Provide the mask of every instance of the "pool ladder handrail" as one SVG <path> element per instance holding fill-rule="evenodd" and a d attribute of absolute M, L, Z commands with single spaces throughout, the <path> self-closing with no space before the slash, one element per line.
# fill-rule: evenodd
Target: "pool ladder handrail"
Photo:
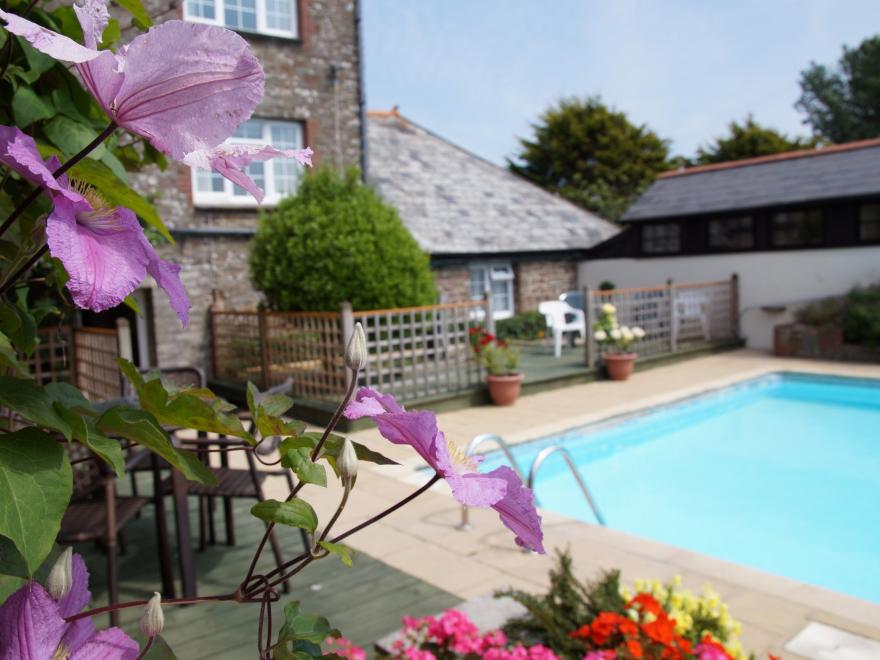
<path fill-rule="evenodd" d="M 527 482 L 527 486 L 534 494 L 537 475 L 540 468 L 549 457 L 555 453 L 560 453 L 565 461 L 574 477 L 600 525 L 607 526 L 605 519 L 594 500 L 587 485 L 579 471 L 569 451 L 560 445 L 551 445 L 541 450 L 533 462 L 530 469 Z"/>
<path fill-rule="evenodd" d="M 484 433 L 478 435 L 471 439 L 465 451 L 465 455 L 469 457 L 474 455 L 477 448 L 486 442 L 494 442 L 503 452 L 520 479 L 524 480 L 524 475 L 522 471 L 519 467 L 508 444 L 500 435 L 492 433 Z M 457 528 L 460 530 L 466 530 L 472 527 L 469 518 L 469 513 L 467 505 L 462 505 L 461 521 Z"/>

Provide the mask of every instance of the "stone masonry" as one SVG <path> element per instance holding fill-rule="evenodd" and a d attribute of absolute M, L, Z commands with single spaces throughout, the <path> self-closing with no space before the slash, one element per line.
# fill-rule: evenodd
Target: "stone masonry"
<path fill-rule="evenodd" d="M 448 266 L 433 267 L 434 271 L 435 282 L 440 300 L 444 302 L 453 303 L 466 302 L 470 299 L 469 290 L 470 277 L 468 267 L 460 265 Z"/>
<path fill-rule="evenodd" d="M 576 277 L 577 263 L 573 260 L 545 260 L 543 261 L 524 261 L 514 264 L 515 279 L 514 284 L 515 308 L 517 312 L 535 311 L 541 301 L 554 300 L 562 293 L 576 288 Z"/>
<path fill-rule="evenodd" d="M 266 74 L 265 97 L 253 116 L 257 118 L 301 121 L 304 126 L 305 144 L 314 148 L 316 163 L 330 163 L 339 167 L 360 165 L 363 146 L 360 107 L 361 87 L 356 2 L 351 0 L 298 0 L 300 38 L 293 40 L 248 33 L 241 33 L 249 41 Z M 189 329 L 183 330 L 161 292 L 155 292 L 152 308 L 156 357 L 160 366 L 195 364 L 207 368 L 210 364 L 209 308 L 214 300 L 227 307 L 255 307 L 260 296 L 251 288 L 248 265 L 248 234 L 257 229 L 258 211 L 193 208 L 190 169 L 174 162 L 163 172 L 156 170 L 138 175 L 136 186 L 152 200 L 178 243 L 160 248 L 163 257 L 182 265 L 182 278 L 193 304 Z M 148 0 L 145 5 L 157 22 L 182 18 L 182 4 L 177 0 Z"/>
<path fill-rule="evenodd" d="M 515 308 L 517 313 L 537 310 L 538 304 L 543 301 L 556 299 L 562 293 L 576 288 L 576 260 L 529 260 L 514 263 L 514 286 Z M 458 264 L 446 266 L 439 265 L 434 267 L 435 279 L 439 295 L 447 302 L 461 302 L 469 300 L 469 271 L 467 265 Z"/>

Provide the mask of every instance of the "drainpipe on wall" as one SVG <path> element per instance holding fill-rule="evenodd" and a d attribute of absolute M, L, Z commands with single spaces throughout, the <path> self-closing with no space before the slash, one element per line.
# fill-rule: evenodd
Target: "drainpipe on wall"
<path fill-rule="evenodd" d="M 368 176 L 368 160 L 366 110 L 365 90 L 364 81 L 364 66 L 362 28 L 361 0 L 355 0 L 355 26 L 357 45 L 357 52 L 358 62 L 357 66 L 358 78 L 358 95 L 360 126 L 360 138 L 361 142 L 360 165 L 362 180 L 366 183 Z"/>

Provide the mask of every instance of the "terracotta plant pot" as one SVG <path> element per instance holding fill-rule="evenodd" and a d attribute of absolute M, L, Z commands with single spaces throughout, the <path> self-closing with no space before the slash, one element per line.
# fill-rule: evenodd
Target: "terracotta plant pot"
<path fill-rule="evenodd" d="M 606 369 L 610 378 L 617 381 L 626 381 L 633 371 L 635 362 L 638 357 L 636 353 L 625 353 L 621 354 L 613 353 L 604 353 L 603 357 Z"/>
<path fill-rule="evenodd" d="M 520 394 L 523 378 L 523 374 L 518 373 L 507 375 L 487 375 L 487 384 L 490 397 L 495 405 L 504 406 L 508 406 L 514 404 Z"/>

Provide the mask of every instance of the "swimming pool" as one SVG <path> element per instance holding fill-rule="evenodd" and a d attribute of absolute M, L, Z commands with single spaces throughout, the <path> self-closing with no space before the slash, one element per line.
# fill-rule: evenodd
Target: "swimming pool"
<path fill-rule="evenodd" d="M 561 444 L 573 455 L 610 527 L 875 601 L 880 603 L 880 381 L 787 374 L 773 374 L 609 423 L 585 427 L 515 447 L 516 461 L 526 472 L 539 451 L 550 444 Z M 551 456 L 540 470 L 535 491 L 541 507 L 590 522 L 595 520 L 560 455 Z M 507 462 L 498 451 L 488 455 L 481 472 Z"/>

